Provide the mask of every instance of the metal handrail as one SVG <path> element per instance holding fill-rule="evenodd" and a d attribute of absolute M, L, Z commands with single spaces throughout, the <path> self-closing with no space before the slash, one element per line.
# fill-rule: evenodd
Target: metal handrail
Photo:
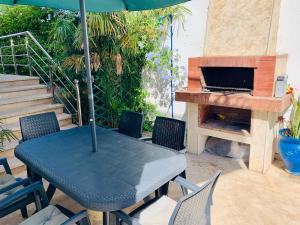
<path fill-rule="evenodd" d="M 5 40 L 10 40 L 4 45 L 0 46 L 0 66 L 2 69 L 3 74 L 7 74 L 6 67 L 13 67 L 15 76 L 18 74 L 18 67 L 27 67 L 25 71 L 29 70 L 30 77 L 34 74 L 39 77 L 41 81 L 51 88 L 54 100 L 64 104 L 64 107 L 67 112 L 72 114 L 72 112 L 76 113 L 78 125 L 82 126 L 82 117 L 79 86 L 77 79 L 73 83 L 63 70 L 36 39 L 29 31 L 23 32 L 1 36 L 0 41 Z M 59 96 L 55 90 L 60 89 L 65 91 L 66 95 Z M 24 38 L 26 42 L 15 43 L 13 38 L 18 39 Z M 23 56 L 27 60 L 27 64 L 19 63 L 17 61 L 22 59 Z M 20 47 L 25 47 L 24 52 L 20 52 Z M 5 63 L 5 58 L 9 58 L 11 60 Z M 11 51 L 8 53 L 3 51 Z M 31 46 L 32 42 L 35 45 Z"/>

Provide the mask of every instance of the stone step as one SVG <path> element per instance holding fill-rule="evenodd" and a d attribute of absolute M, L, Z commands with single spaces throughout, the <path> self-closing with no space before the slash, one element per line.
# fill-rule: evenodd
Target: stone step
<path fill-rule="evenodd" d="M 20 117 L 23 117 L 29 115 L 37 114 L 45 112 L 56 112 L 54 113 L 59 114 L 63 113 L 63 111 L 64 105 L 60 104 L 46 104 L 44 105 L 40 105 L 27 107 L 2 111 L 0 113 L 0 119 L 3 124 L 17 123 L 18 122 Z"/>
<path fill-rule="evenodd" d="M 61 127 L 61 130 L 66 130 L 71 129 L 79 126 L 75 124 L 71 124 Z"/>
<path fill-rule="evenodd" d="M 8 162 L 13 173 L 13 174 L 17 174 L 21 173 L 25 171 L 26 167 L 23 162 L 22 162 L 15 157 L 14 154 L 14 149 L 19 143 L 18 141 L 14 141 L 10 143 L 10 149 L 6 149 L 5 151 L 0 151 L 0 158 L 7 158 Z M 77 125 L 73 124 L 69 124 L 69 125 L 61 127 L 61 130 L 71 129 L 72 128 L 77 127 Z M 4 172 L 4 168 L 0 168 L 0 174 L 1 176 Z M 5 146 L 8 147 L 8 145 Z"/>
<path fill-rule="evenodd" d="M 30 85 L 28 86 L 22 86 L 8 87 L 4 87 L 0 88 L 0 100 L 3 99 L 8 98 L 30 96 L 36 95 L 47 94 L 48 90 L 46 85 Z"/>
<path fill-rule="evenodd" d="M 15 75 L 1 75 L 0 73 L 0 88 L 9 87 L 21 86 L 38 85 L 39 83 L 40 82 L 38 77 L 34 77 Z"/>
<path fill-rule="evenodd" d="M 68 126 L 72 124 L 72 116 L 69 114 L 62 113 L 57 115 L 57 118 L 59 122 L 60 127 L 63 127 Z M 3 127 L 8 129 L 11 130 L 18 139 L 21 139 L 21 133 L 19 121 L 15 123 L 7 124 L 3 126 Z"/>
<path fill-rule="evenodd" d="M 14 141 L 10 142 L 5 141 L 4 144 L 4 149 L 2 150 L 0 150 L 0 158 L 13 158 L 14 156 L 14 151 L 15 147 L 19 144 L 19 140 L 12 140 Z"/>
<path fill-rule="evenodd" d="M 26 168 L 25 164 L 18 159 L 14 157 L 15 158 L 8 158 L 7 160 L 13 174 L 18 174 L 24 172 Z M 3 167 L 1 167 L 0 170 L 0 176 L 5 173 L 5 171 Z"/>
<path fill-rule="evenodd" d="M 12 130 L 18 139 L 21 139 L 21 133 L 19 123 L 19 118 L 22 117 L 47 112 L 55 112 L 62 130 L 76 127 L 76 125 L 72 124 L 72 116 L 68 114 L 63 113 L 64 105 L 60 104 L 53 104 L 52 94 L 48 92 L 47 86 L 39 84 L 39 78 L 37 77 L 22 76 L 16 75 L 0 75 L 0 119 L 3 127 Z M 15 147 L 19 144 L 19 140 L 13 140 L 11 143 L 6 140 L 4 142 L 4 149 L 0 151 L 0 157 L 4 157 L 8 159 L 8 162 L 14 174 L 19 174 L 25 171 L 26 167 L 21 161 L 15 158 L 14 151 Z M 0 168 L 0 175 L 4 172 L 3 168 Z"/>
<path fill-rule="evenodd" d="M 47 94 L 28 96 L 16 97 L 10 98 L 0 99 L 0 111 L 2 111 L 17 108 L 21 108 L 38 105 L 47 104 L 51 104 L 53 101 L 52 94 L 48 93 Z"/>

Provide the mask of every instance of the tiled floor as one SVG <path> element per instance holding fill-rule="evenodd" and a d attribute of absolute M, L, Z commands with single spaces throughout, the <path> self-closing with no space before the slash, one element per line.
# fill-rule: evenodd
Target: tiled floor
<path fill-rule="evenodd" d="M 187 175 L 189 179 L 198 184 L 200 184 L 212 175 L 218 169 L 224 170 L 217 186 L 214 195 L 214 202 L 212 210 L 212 225 L 300 225 L 300 177 L 294 177 L 288 174 L 283 170 L 280 162 L 275 162 L 266 175 L 251 172 L 246 169 L 244 164 L 235 160 L 214 156 L 205 153 L 199 156 L 191 155 L 187 155 L 188 163 Z M 54 202 L 76 211 L 82 209 L 78 204 L 67 197 L 62 192 L 57 192 L 55 197 Z M 0 225 L 5 224 L 14 225 L 22 221 L 19 211 L 4 218 L 0 219 Z M 179 196 L 180 192 L 178 188 L 173 185 L 171 187 L 170 196 L 176 198 Z"/>

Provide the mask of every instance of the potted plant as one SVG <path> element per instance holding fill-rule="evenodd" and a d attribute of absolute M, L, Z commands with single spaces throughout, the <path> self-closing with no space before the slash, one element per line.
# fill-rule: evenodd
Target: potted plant
<path fill-rule="evenodd" d="M 13 140 L 16 140 L 17 138 L 13 133 L 12 131 L 3 127 L 2 124 L 1 119 L 0 122 L 0 150 L 4 150 L 4 141 L 5 139 L 9 141 L 9 142 Z"/>
<path fill-rule="evenodd" d="M 287 128 L 281 129 L 279 132 L 281 139 L 280 137 L 279 146 L 279 152 L 284 163 L 287 171 L 292 174 L 295 175 L 300 176 L 300 95 L 297 99 L 292 93 L 291 97 L 292 99 L 293 111 L 291 116 L 291 120 L 287 123 Z"/>

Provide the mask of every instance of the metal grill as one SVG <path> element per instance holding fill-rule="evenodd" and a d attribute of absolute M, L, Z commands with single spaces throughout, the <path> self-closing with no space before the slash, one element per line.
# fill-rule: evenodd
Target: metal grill
<path fill-rule="evenodd" d="M 211 86 L 205 86 L 204 88 L 203 86 L 203 91 L 206 92 L 216 92 L 233 93 L 244 92 L 253 95 L 253 90 L 245 88 L 228 87 Z"/>

